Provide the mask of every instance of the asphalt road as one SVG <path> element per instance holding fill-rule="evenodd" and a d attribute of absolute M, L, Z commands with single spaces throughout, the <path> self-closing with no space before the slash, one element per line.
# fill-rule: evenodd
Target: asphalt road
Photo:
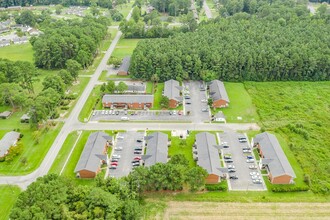
<path fill-rule="evenodd" d="M 212 14 L 210 9 L 209 6 L 208 6 L 206 1 L 204 1 L 203 6 L 205 13 L 205 14 L 208 19 L 212 18 Z"/>

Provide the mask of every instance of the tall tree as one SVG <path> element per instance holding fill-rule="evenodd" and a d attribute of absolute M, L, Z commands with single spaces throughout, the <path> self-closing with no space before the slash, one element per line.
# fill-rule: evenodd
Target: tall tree
<path fill-rule="evenodd" d="M 62 97 L 64 96 L 65 88 L 65 86 L 61 77 L 56 75 L 54 76 L 48 75 L 48 77 L 47 75 L 43 81 L 42 86 L 43 84 L 43 90 L 45 90 L 49 88 L 55 89 L 54 90 Z"/>

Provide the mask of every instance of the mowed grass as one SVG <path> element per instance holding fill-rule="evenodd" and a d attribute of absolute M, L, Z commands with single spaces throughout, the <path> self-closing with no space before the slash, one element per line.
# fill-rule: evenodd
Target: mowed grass
<path fill-rule="evenodd" d="M 244 84 L 240 83 L 227 83 L 229 82 L 225 83 L 225 87 L 230 100 L 229 107 L 220 109 L 216 109 L 216 110 L 212 112 L 214 113 L 220 110 L 221 111 L 225 114 L 227 122 L 237 122 L 242 123 L 253 122 L 257 122 L 259 121 L 259 117 L 256 111 L 256 107 L 253 105 L 252 100 L 250 96 L 244 87 Z M 238 120 L 238 116 L 242 118 L 242 120 Z"/>
<path fill-rule="evenodd" d="M 171 145 L 168 150 L 168 155 L 171 156 L 178 154 L 183 154 L 185 157 L 189 162 L 189 166 L 191 167 L 196 166 L 196 163 L 193 158 L 192 148 L 195 141 L 195 138 L 196 132 L 191 132 L 189 136 L 188 135 L 186 139 L 182 139 L 179 137 L 171 137 Z"/>
<path fill-rule="evenodd" d="M 177 202 L 171 201 L 165 210 L 162 219 L 195 219 L 199 218 L 214 219 L 218 219 L 220 215 L 222 219 L 287 219 L 285 218 L 299 219 L 318 218 L 322 219 L 328 217 L 330 214 L 330 204 L 324 203 L 283 203 L 229 203 L 195 202 Z"/>
<path fill-rule="evenodd" d="M 153 110 L 160 110 L 163 108 L 160 106 L 160 102 L 162 97 L 162 92 L 164 88 L 164 83 L 158 83 L 154 85 L 154 103 L 152 108 L 150 109 Z"/>
<path fill-rule="evenodd" d="M 0 220 L 8 220 L 10 212 L 16 201 L 20 192 L 21 192 L 20 188 L 15 186 L 9 185 L 4 185 L 0 186 L 0 211 L 1 215 L 0 216 Z"/>
<path fill-rule="evenodd" d="M 90 95 L 84 105 L 84 106 L 80 112 L 78 117 L 79 121 L 83 122 L 88 119 L 91 114 L 92 111 L 95 107 L 95 109 L 99 109 L 102 108 L 101 96 L 99 95 L 101 94 L 100 87 L 102 86 L 95 86 L 92 91 Z"/>
<path fill-rule="evenodd" d="M 245 86 L 258 110 L 260 116 L 261 124 L 264 130 L 273 131 L 280 135 L 279 140 L 282 145 L 284 151 L 291 163 L 291 158 L 295 158 L 298 164 L 292 164 L 295 170 L 299 176 L 303 175 L 307 182 L 310 178 L 310 188 L 315 192 L 330 193 L 330 166 L 329 162 L 330 148 L 329 130 L 330 124 L 330 107 L 329 103 L 330 97 L 330 82 L 264 82 L 260 83 L 252 82 L 246 82 Z M 301 166 L 302 172 L 296 170 L 296 166 Z"/>
<path fill-rule="evenodd" d="M 0 58 L 7 59 L 14 61 L 19 61 L 17 60 L 23 61 L 34 62 L 32 46 L 30 43 L 26 43 L 24 44 L 18 45 L 14 45 L 14 44 L 9 46 L 0 48 Z"/>
<path fill-rule="evenodd" d="M 117 57 L 122 59 L 123 58 L 126 56 L 131 56 L 133 52 L 136 47 L 137 43 L 142 39 L 127 39 L 121 38 L 118 43 L 115 49 L 112 54 L 113 57 Z"/>
<path fill-rule="evenodd" d="M 11 119 L 1 120 L 0 133 L 0 138 L 6 133 L 14 129 L 20 129 L 20 133 L 24 135 L 21 141 L 24 145 L 23 152 L 19 155 L 15 157 L 12 161 L 8 162 L 0 162 L 0 175 L 22 175 L 30 173 L 36 169 L 41 163 L 47 153 L 49 149 L 56 137 L 62 126 L 62 123 L 58 123 L 55 127 L 51 127 L 48 131 L 44 129 L 40 131 L 40 135 L 39 142 L 36 142 L 34 137 L 35 133 L 30 128 L 29 124 L 20 124 L 20 118 L 23 114 L 22 112 L 18 112 L 13 114 L 10 118 Z M 25 157 L 27 161 L 25 165 L 20 161 Z"/>

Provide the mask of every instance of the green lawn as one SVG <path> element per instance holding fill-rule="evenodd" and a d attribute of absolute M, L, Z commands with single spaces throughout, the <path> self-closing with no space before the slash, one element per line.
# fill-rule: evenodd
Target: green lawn
<path fill-rule="evenodd" d="M 153 87 L 153 83 L 149 81 L 148 80 L 146 87 L 146 93 L 148 94 L 152 94 Z"/>
<path fill-rule="evenodd" d="M 20 192 L 21 192 L 20 188 L 15 186 L 9 185 L 3 185 L 1 186 L 0 187 L 0 210 L 1 214 L 0 216 L 0 220 L 8 220 L 11 209 L 14 205 L 17 199 Z"/>
<path fill-rule="evenodd" d="M 100 94 L 100 86 L 95 86 L 97 87 L 94 87 L 84 106 L 79 114 L 79 115 L 78 119 L 82 122 L 84 122 L 84 119 L 88 119 L 93 109 L 94 108 L 98 109 L 102 108 L 102 104 Z"/>
<path fill-rule="evenodd" d="M 21 133 L 24 135 L 21 141 L 24 146 L 23 152 L 19 156 L 15 157 L 13 161 L 0 163 L 0 175 L 21 175 L 30 173 L 36 169 L 41 163 L 44 158 L 62 126 L 62 123 L 60 123 L 55 127 L 53 127 L 48 130 L 44 129 L 40 130 L 40 134 L 39 143 L 34 140 L 34 133 L 30 128 L 28 124 L 22 124 L 18 121 L 24 112 L 18 112 L 13 114 L 10 118 L 5 120 L 1 120 L 0 137 L 2 137 L 5 133 L 15 129 L 19 128 Z M 27 163 L 24 165 L 21 161 L 22 157 L 27 159 Z"/>
<path fill-rule="evenodd" d="M 14 61 L 20 60 L 23 61 L 33 62 L 34 58 L 33 59 L 33 54 L 32 45 L 29 43 L 25 43 L 27 44 L 16 45 L 12 45 L 5 47 L 0 48 L 0 58 L 8 59 Z"/>
<path fill-rule="evenodd" d="M 118 43 L 115 49 L 112 54 L 113 57 L 123 58 L 126 56 L 131 56 L 133 52 L 133 51 L 136 47 L 137 43 L 142 39 L 127 39 L 121 38 Z"/>
<path fill-rule="evenodd" d="M 252 100 L 250 96 L 244 87 L 244 84 L 240 83 L 225 83 L 226 90 L 228 94 L 230 100 L 229 107 L 220 109 L 216 109 L 218 110 L 211 112 L 213 113 L 217 112 L 219 110 L 223 111 L 226 117 L 227 122 L 238 122 L 242 123 L 251 122 L 258 122 L 259 120 L 258 113 L 257 115 L 256 109 L 252 102 Z M 238 120 L 237 117 L 242 117 L 242 120 Z"/>
<path fill-rule="evenodd" d="M 164 83 L 157 83 L 156 85 L 155 83 L 154 94 L 154 103 L 152 108 L 150 109 L 153 110 L 160 110 L 162 109 L 160 105 L 160 101 L 162 97 L 162 92 L 164 88 Z"/>
<path fill-rule="evenodd" d="M 192 167 L 196 165 L 196 163 L 193 159 L 192 147 L 195 141 L 195 138 L 196 132 L 194 131 L 195 132 L 191 132 L 189 136 L 185 139 L 180 139 L 180 137 L 171 137 L 171 145 L 169 148 L 168 152 L 169 156 L 172 156 L 178 154 L 183 154 L 189 162 L 189 165 Z"/>
<path fill-rule="evenodd" d="M 329 105 L 330 95 L 330 82 L 264 82 L 260 83 L 254 82 L 246 82 L 245 86 L 258 110 L 262 128 L 265 130 L 275 132 L 283 149 L 292 165 L 298 177 L 296 181 L 298 186 L 303 178 L 311 180 L 311 189 L 316 192 L 330 193 L 330 175 L 329 168 L 330 142 L 329 138 L 330 116 L 330 109 Z"/>

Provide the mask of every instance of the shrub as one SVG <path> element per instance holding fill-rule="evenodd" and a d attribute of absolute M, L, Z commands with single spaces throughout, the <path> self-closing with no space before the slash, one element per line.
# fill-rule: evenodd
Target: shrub
<path fill-rule="evenodd" d="M 228 188 L 227 185 L 226 181 L 222 181 L 224 182 L 221 182 L 217 184 L 206 184 L 205 187 L 208 191 L 227 191 Z"/>
<path fill-rule="evenodd" d="M 309 189 L 309 187 L 307 186 L 273 186 L 271 190 L 273 191 L 271 192 L 297 192 L 308 191 Z"/>
<path fill-rule="evenodd" d="M 64 110 L 68 110 L 70 108 L 67 106 L 63 106 L 59 109 Z"/>

